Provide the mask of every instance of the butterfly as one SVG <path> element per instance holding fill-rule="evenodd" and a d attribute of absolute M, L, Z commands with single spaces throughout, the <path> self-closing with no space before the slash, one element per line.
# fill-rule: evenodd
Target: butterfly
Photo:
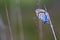
<path fill-rule="evenodd" d="M 36 12 L 36 16 L 37 16 L 39 20 L 41 20 L 44 24 L 49 22 L 49 16 L 48 12 L 42 9 L 36 9 L 35 12 Z"/>

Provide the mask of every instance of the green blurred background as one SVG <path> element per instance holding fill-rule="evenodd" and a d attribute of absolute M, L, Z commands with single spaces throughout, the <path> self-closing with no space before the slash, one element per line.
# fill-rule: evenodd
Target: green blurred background
<path fill-rule="evenodd" d="M 5 25 L 6 25 L 6 38 L 7 38 L 6 40 L 11 40 L 11 37 L 10 37 L 9 27 L 8 27 L 8 20 L 7 19 L 6 9 L 5 9 L 5 6 L 7 6 L 8 14 L 9 15 L 10 24 L 11 26 L 10 26 L 11 27 L 12 35 L 14 40 L 23 40 L 21 39 L 21 35 L 23 35 L 24 36 L 24 40 L 39 40 L 38 29 L 37 28 L 38 26 L 36 26 L 35 21 L 34 22 L 35 10 L 37 6 L 37 0 L 0 0 L 0 14 L 2 16 L 2 18 Z M 43 9 L 44 5 L 46 5 L 47 10 L 49 13 L 53 24 L 54 26 L 54 29 L 56 33 L 56 36 L 57 36 L 57 40 L 60 40 L 60 31 L 59 30 L 60 30 L 60 14 L 59 13 L 60 13 L 60 0 L 41 0 L 41 2 L 40 5 Z M 43 40 L 54 40 L 54 38 L 50 26 L 46 24 L 41 24 L 44 25 L 42 27 L 43 28 Z M 22 31 L 24 31 L 22 32 Z M 22 33 L 24 33 L 22 34 Z M 24 34 L 24 35 L 23 34 Z"/>

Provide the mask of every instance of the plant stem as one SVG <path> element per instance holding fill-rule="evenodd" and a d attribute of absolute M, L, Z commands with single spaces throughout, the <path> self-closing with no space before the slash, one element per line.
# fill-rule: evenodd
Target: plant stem
<path fill-rule="evenodd" d="M 13 40 L 12 30 L 11 29 L 10 22 L 9 18 L 8 13 L 7 5 L 5 3 L 5 8 L 7 17 L 9 29 L 11 38 L 11 40 Z"/>
<path fill-rule="evenodd" d="M 43 40 L 43 34 L 42 23 L 40 19 L 39 21 L 39 37 L 40 39 L 38 40 Z"/>

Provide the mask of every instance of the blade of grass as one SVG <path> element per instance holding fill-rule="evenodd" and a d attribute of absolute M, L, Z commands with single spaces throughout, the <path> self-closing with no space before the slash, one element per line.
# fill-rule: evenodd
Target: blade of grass
<path fill-rule="evenodd" d="M 39 20 L 39 40 L 43 40 L 43 33 L 42 24 L 41 20 Z"/>
<path fill-rule="evenodd" d="M 57 40 L 57 38 L 54 30 L 53 25 L 51 21 L 50 16 L 49 18 L 50 26 L 53 33 L 54 39 Z M 46 11 L 47 11 L 45 4 L 44 6 Z"/>
<path fill-rule="evenodd" d="M 50 24 L 53 34 L 55 40 L 57 40 L 57 39 L 53 26 L 51 21 L 50 19 Z"/>
<path fill-rule="evenodd" d="M 8 22 L 9 29 L 11 38 L 11 40 L 13 40 L 13 37 L 11 28 L 10 23 L 8 12 L 7 5 L 5 1 L 3 2 L 5 2 L 5 6 L 6 14 Z"/>
<path fill-rule="evenodd" d="M 24 40 L 24 33 L 23 28 L 22 17 L 20 7 L 19 5 L 17 7 L 17 18 L 18 16 L 17 20 L 18 18 L 18 23 L 20 30 L 20 36 L 21 40 Z M 19 4 L 19 0 L 16 0 L 16 4 L 18 4 Z"/>

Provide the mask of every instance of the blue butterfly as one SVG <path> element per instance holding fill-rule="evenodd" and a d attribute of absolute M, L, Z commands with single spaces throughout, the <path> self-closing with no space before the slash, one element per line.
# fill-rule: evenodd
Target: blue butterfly
<path fill-rule="evenodd" d="M 42 9 L 36 9 L 35 11 L 36 13 L 36 17 L 37 15 L 38 19 L 40 19 L 44 24 L 49 22 L 49 16 L 48 12 Z"/>

